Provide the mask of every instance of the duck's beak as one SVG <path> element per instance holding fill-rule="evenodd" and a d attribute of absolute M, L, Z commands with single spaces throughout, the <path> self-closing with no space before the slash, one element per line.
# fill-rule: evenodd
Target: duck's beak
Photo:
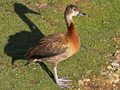
<path fill-rule="evenodd" d="M 88 15 L 80 11 L 79 11 L 78 15 L 81 16 L 89 17 L 88 16 Z"/>

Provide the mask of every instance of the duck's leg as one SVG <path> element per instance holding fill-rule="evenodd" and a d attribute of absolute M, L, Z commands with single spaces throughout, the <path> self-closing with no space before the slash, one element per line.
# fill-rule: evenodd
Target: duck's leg
<path fill-rule="evenodd" d="M 65 88 L 70 88 L 68 84 L 64 84 L 71 81 L 73 80 L 68 80 L 68 78 L 64 77 L 60 79 L 58 79 L 57 72 L 57 67 L 58 66 L 54 67 L 54 74 L 56 85 L 57 83 L 60 87 Z"/>

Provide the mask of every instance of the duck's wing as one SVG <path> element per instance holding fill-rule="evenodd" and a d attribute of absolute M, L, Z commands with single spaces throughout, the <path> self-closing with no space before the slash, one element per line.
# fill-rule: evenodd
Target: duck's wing
<path fill-rule="evenodd" d="M 50 57 L 64 53 L 65 51 L 68 47 L 68 41 L 66 37 L 67 36 L 61 33 L 55 33 L 52 35 L 50 35 L 41 39 L 38 43 L 38 44 L 34 46 L 29 49 L 25 56 L 28 58 L 39 58 Z"/>

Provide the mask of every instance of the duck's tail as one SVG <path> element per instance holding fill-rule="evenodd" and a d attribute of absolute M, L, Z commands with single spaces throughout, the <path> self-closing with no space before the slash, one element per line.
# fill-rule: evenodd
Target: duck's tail
<path fill-rule="evenodd" d="M 25 66 L 29 64 L 35 60 L 34 58 L 30 58 L 26 64 L 25 62 Z"/>

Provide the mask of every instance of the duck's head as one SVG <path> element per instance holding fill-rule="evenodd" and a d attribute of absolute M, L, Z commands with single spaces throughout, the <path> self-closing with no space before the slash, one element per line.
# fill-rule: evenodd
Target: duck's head
<path fill-rule="evenodd" d="M 73 23 L 72 18 L 74 16 L 78 16 L 76 15 L 88 17 L 88 15 L 80 11 L 80 10 L 77 6 L 73 5 L 68 5 L 66 8 L 66 9 L 64 13 L 65 20 L 68 28 L 69 27 L 70 27 L 72 21 Z"/>
<path fill-rule="evenodd" d="M 80 11 L 80 10 L 77 6 L 73 5 L 68 5 L 66 8 L 65 13 L 64 11 L 65 16 L 72 16 L 70 17 L 74 16 L 78 16 L 77 15 L 88 17 L 88 15 Z"/>

